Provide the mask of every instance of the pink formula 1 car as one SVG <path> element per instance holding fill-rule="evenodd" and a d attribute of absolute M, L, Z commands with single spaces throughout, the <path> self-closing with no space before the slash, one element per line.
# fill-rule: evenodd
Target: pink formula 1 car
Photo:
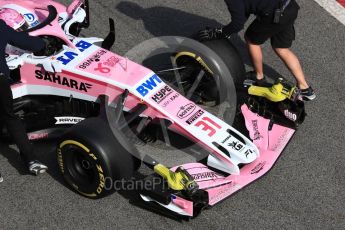
<path fill-rule="evenodd" d="M 147 183 L 157 178 L 162 179 L 160 184 L 151 189 L 145 188 L 138 190 L 138 199 L 134 202 L 145 207 L 168 215 L 189 218 L 194 217 L 204 208 L 213 206 L 262 176 L 271 168 L 295 132 L 294 125 L 298 121 L 278 122 L 288 118 L 275 119 L 278 113 L 273 111 L 277 105 L 263 98 L 250 97 L 240 106 L 238 116 L 249 132 L 245 135 L 204 109 L 202 105 L 211 102 L 218 104 L 225 100 L 224 94 L 229 86 L 230 76 L 237 78 L 243 75 L 244 68 L 234 48 L 228 40 L 222 40 L 205 43 L 210 49 L 203 51 L 182 46 L 174 55 L 177 66 L 173 71 L 180 71 L 184 84 L 177 86 L 176 82 L 170 82 L 162 77 L 167 71 L 162 71 L 160 76 L 148 68 L 133 62 L 110 51 L 115 38 L 113 21 L 110 20 L 110 32 L 106 39 L 79 37 L 79 32 L 89 25 L 88 1 L 75 1 L 67 7 L 51 0 L 0 0 L 0 7 L 14 9 L 24 15 L 29 26 L 28 31 L 31 35 L 43 37 L 50 42 L 45 52 L 32 54 L 13 47 L 8 47 L 7 63 L 11 69 L 12 89 L 15 100 L 14 109 L 24 122 L 31 140 L 58 137 L 57 156 L 59 167 L 68 185 L 84 196 L 91 198 L 101 198 L 115 190 L 109 188 L 109 183 L 131 177 L 142 161 L 127 134 L 146 141 L 143 134 L 149 133 L 158 125 L 163 125 L 171 132 L 198 145 L 208 153 L 202 161 L 167 168 L 151 159 L 145 161 L 154 168 L 155 173 L 142 180 Z M 200 78 L 194 69 L 204 70 L 205 79 L 198 79 L 199 85 L 194 85 L 190 81 Z M 181 86 L 186 91 L 192 88 L 195 92 L 189 95 L 180 91 Z"/>

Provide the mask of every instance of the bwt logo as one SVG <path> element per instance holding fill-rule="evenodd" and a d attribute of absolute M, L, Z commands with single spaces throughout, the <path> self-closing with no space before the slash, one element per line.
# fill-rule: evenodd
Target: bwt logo
<path fill-rule="evenodd" d="M 63 56 L 57 58 L 57 60 L 61 61 L 63 65 L 66 65 L 76 58 L 79 54 L 74 52 L 68 51 L 66 52 L 65 52 Z M 92 46 L 93 45 L 85 41 L 79 41 L 76 45 L 80 52 L 84 52 L 84 51 Z"/>
<path fill-rule="evenodd" d="M 149 78 L 149 79 L 136 89 L 139 94 L 144 97 L 151 91 L 157 87 L 163 81 L 156 75 L 153 76 Z"/>

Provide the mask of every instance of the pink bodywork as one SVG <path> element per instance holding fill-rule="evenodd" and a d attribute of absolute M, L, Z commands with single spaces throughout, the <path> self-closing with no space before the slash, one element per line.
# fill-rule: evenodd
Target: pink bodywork
<path fill-rule="evenodd" d="M 126 108 L 130 109 L 139 103 L 144 103 L 145 99 L 135 91 L 140 84 L 147 84 L 148 78 L 155 76 L 152 71 L 142 66 L 116 54 L 93 45 L 89 45 L 78 47 L 78 41 L 72 42 L 68 39 L 64 32 L 61 28 L 56 17 L 52 24 L 31 33 L 35 36 L 44 35 L 49 35 L 62 38 L 71 49 L 60 53 L 55 57 L 51 57 L 52 61 L 57 60 L 61 61 L 62 72 L 53 74 L 47 74 L 34 65 L 26 64 L 21 67 L 21 83 L 13 86 L 13 89 L 34 86 L 50 86 L 53 88 L 48 93 L 54 94 L 55 89 L 59 88 L 68 92 L 83 93 L 90 97 L 96 98 L 100 95 L 105 94 L 109 96 L 111 101 L 115 98 L 125 89 L 129 89 L 131 94 L 126 103 Z M 226 124 L 210 114 L 206 117 L 207 112 L 195 105 L 196 111 L 200 110 L 204 114 L 197 123 L 189 126 L 186 122 L 187 118 L 178 117 L 178 112 L 181 108 L 181 105 L 192 103 L 183 97 L 178 97 L 174 103 L 170 103 L 166 100 L 158 105 L 148 95 L 146 102 L 149 108 L 142 114 L 154 118 L 161 118 L 167 120 L 171 120 L 173 124 L 169 128 L 179 131 L 182 134 L 197 142 L 211 152 L 226 165 L 230 168 L 234 167 L 230 159 L 211 144 L 205 142 L 211 142 L 210 136 L 214 136 L 213 140 L 218 140 L 215 136 L 222 138 L 226 134 Z M 69 8 L 53 1 L 8 1 L 0 0 L 0 4 L 16 3 L 30 10 L 37 11 L 36 15 L 42 15 L 42 5 L 52 5 L 56 7 L 59 14 L 68 12 L 73 13 L 71 9 L 81 3 L 75 0 Z M 67 83 L 72 81 L 85 86 L 90 86 L 87 90 L 81 91 L 76 86 L 72 87 Z M 150 93 L 157 92 L 166 86 L 156 75 L 157 88 Z M 68 81 L 66 84 L 57 84 L 57 78 Z M 37 77 L 37 71 L 41 71 L 41 77 Z M 179 95 L 176 91 L 172 90 L 172 94 Z M 207 129 L 213 125 L 214 130 Z M 115 83 L 106 83 L 110 80 Z M 204 133 L 199 131 L 204 129 Z M 84 41 L 84 45 L 88 42 Z"/>
<path fill-rule="evenodd" d="M 209 205 L 213 206 L 214 205 L 230 196 L 239 190 L 253 182 L 264 175 L 271 169 L 294 134 L 295 130 L 274 124 L 272 130 L 268 131 L 269 120 L 259 116 L 249 110 L 247 105 L 242 105 L 241 109 L 246 121 L 246 125 L 251 137 L 257 136 L 257 130 L 256 125 L 251 125 L 258 123 L 259 127 L 261 127 L 260 132 L 267 132 L 267 134 L 260 136 L 261 141 L 259 142 L 260 157 L 255 161 L 242 167 L 240 175 L 229 175 L 227 177 L 213 171 L 206 166 L 200 163 L 192 163 L 179 166 L 172 168 L 173 171 L 180 167 L 185 168 L 198 184 L 200 189 L 207 191 L 209 196 Z M 183 210 L 189 214 L 192 208 L 190 203 L 186 202 L 180 202 L 184 205 L 178 206 Z"/>
<path fill-rule="evenodd" d="M 110 77 L 116 81 L 120 81 L 132 87 L 141 77 L 144 77 L 151 72 L 151 71 L 135 63 L 121 57 L 106 50 L 107 55 L 102 58 L 102 61 L 106 62 L 110 58 L 119 58 L 120 63 L 116 63 L 112 66 L 110 66 L 111 70 L 110 74 L 103 74 L 104 77 Z M 119 94 L 123 92 L 123 89 L 120 89 L 113 85 L 105 83 L 102 79 L 102 75 L 99 71 L 95 71 L 92 67 L 85 69 L 78 68 L 79 64 L 76 69 L 82 72 L 94 73 L 100 76 L 100 79 L 91 79 L 80 75 L 78 71 L 74 72 L 64 71 L 55 74 L 54 76 L 66 77 L 71 80 L 80 81 L 81 79 L 84 83 L 92 85 L 92 89 L 87 91 L 88 96 L 97 97 L 102 94 L 107 94 L 110 98 L 110 100 L 114 100 Z M 0 0 L 0 6 L 8 4 L 16 4 L 27 9 L 31 9 L 43 21 L 48 14 L 47 8 L 43 6 L 52 5 L 57 9 L 58 14 L 67 13 L 70 17 L 75 8 L 80 5 L 83 1 L 75 0 L 67 7 L 57 2 L 49 0 Z M 69 91 L 79 92 L 79 90 L 47 81 L 42 81 L 34 77 L 36 69 L 44 72 L 44 70 L 33 65 L 27 64 L 21 67 L 21 83 L 13 85 L 11 89 L 33 86 L 51 86 L 55 88 L 60 88 Z M 74 44 L 66 36 L 58 22 L 58 16 L 50 25 L 30 33 L 33 36 L 48 35 L 61 38 L 70 48 L 76 48 Z M 129 98 L 126 103 L 127 108 L 132 108 L 140 102 L 140 98 L 130 97 Z M 127 69 L 127 62 L 129 71 L 119 67 L 124 60 Z M 146 113 L 151 114 L 156 113 L 149 108 Z M 94 52 L 98 52 L 104 49 L 100 49 Z M 87 60 L 88 56 L 83 58 Z"/>
<path fill-rule="evenodd" d="M 86 56 L 81 55 L 74 60 L 69 69 L 65 69 L 60 73 L 46 73 L 38 66 L 28 64 L 21 67 L 22 82 L 11 87 L 15 89 L 36 86 L 51 87 L 52 92 L 56 89 L 61 89 L 72 93 L 81 93 L 96 98 L 100 95 L 105 94 L 112 100 L 121 94 L 124 88 L 135 89 L 141 82 L 154 74 L 152 71 L 123 57 L 103 49 L 97 48 Z M 260 151 L 260 156 L 254 162 L 247 164 L 241 168 L 240 175 L 231 175 L 226 177 L 216 173 L 203 164 L 195 163 L 182 165 L 195 179 L 199 186 L 209 193 L 209 205 L 212 206 L 228 197 L 235 192 L 254 181 L 269 171 L 293 135 L 295 130 L 273 124 L 272 130 L 268 130 L 270 121 L 251 112 L 245 104 L 241 109 L 246 121 L 246 126 L 250 133 L 251 138 Z M 195 136 L 190 135 L 186 130 L 192 127 L 187 125 L 188 117 L 181 113 L 181 105 L 188 105 L 192 103 L 172 89 L 168 98 L 160 103 L 156 107 L 150 106 L 144 114 L 153 118 L 157 117 L 175 121 L 170 128 L 174 129 L 198 142 L 227 164 L 232 164 L 228 159 L 214 151 Z M 31 1 L 27 0 L 21 1 L 17 0 L 13 1 L 0 0 L 0 5 L 17 3 L 22 6 L 41 12 L 42 5 L 54 5 L 60 13 L 65 12 L 72 13 L 74 7 L 78 5 L 80 1 L 75 1 L 68 8 L 54 1 Z M 76 48 L 75 44 L 68 40 L 59 25 L 56 18 L 52 25 L 32 33 L 36 36 L 48 34 L 63 39 L 70 48 Z M 132 91 L 126 102 L 126 106 L 129 110 L 139 103 L 153 104 L 158 103 L 150 96 L 145 103 L 139 95 Z M 172 202 L 193 217 L 193 202 L 175 196 Z M 215 128 L 221 128 L 213 119 L 207 121 Z M 204 110 L 196 105 L 191 105 L 192 112 Z M 107 82 L 114 81 L 124 87 L 119 87 Z M 163 84 L 157 87 L 156 92 L 167 86 Z M 68 84 L 56 84 L 67 78 Z M 84 91 L 79 89 L 81 84 L 86 87 Z M 94 61 L 94 56 L 99 56 L 98 60 Z M 203 120 L 208 118 L 200 115 Z M 79 83 L 74 88 L 71 85 Z M 210 131 L 208 135 L 215 134 Z"/>

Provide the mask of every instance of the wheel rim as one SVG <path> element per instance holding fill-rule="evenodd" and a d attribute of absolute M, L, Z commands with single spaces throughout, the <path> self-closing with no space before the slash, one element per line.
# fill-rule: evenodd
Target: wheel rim
<path fill-rule="evenodd" d="M 166 82 L 187 98 L 193 101 L 198 104 L 209 105 L 211 106 L 219 104 L 219 91 L 217 86 L 218 84 L 209 69 L 203 66 L 193 57 L 185 55 L 181 55 L 175 60 L 175 64 L 174 69 L 176 69 L 173 74 L 164 73 L 160 75 Z"/>
<path fill-rule="evenodd" d="M 72 180 L 78 184 L 83 186 L 87 186 L 91 184 L 96 184 L 97 180 L 97 170 L 96 170 L 94 161 L 81 149 L 79 147 L 73 146 L 66 146 L 66 156 L 70 159 L 66 159 L 67 169 L 72 178 Z"/>

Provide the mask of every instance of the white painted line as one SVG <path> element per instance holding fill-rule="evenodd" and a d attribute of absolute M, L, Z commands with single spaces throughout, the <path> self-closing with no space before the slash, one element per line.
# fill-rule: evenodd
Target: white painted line
<path fill-rule="evenodd" d="M 345 8 L 335 0 L 315 0 L 318 4 L 326 10 L 339 21 L 344 25 L 345 25 Z"/>

